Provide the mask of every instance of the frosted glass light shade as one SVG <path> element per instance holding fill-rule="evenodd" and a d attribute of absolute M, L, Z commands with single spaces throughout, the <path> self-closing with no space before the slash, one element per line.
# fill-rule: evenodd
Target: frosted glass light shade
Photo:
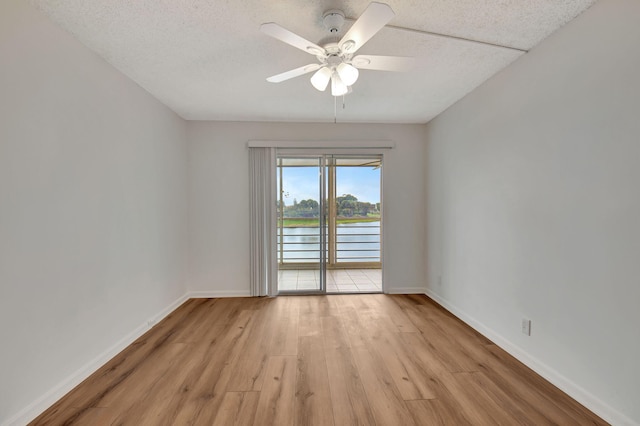
<path fill-rule="evenodd" d="M 322 91 L 326 89 L 332 74 L 331 70 L 326 67 L 321 67 L 318 71 L 314 73 L 310 80 L 312 84 L 317 90 Z"/>
<path fill-rule="evenodd" d="M 332 86 L 331 88 L 333 97 L 334 96 L 340 96 L 344 95 L 348 92 L 348 88 L 341 79 L 338 73 L 336 72 L 335 71 L 331 77 Z"/>
<path fill-rule="evenodd" d="M 351 65 L 343 62 L 344 63 L 339 64 L 336 70 L 339 75 L 341 80 L 346 86 L 350 86 L 354 84 L 358 79 L 359 73 L 358 69 Z"/>

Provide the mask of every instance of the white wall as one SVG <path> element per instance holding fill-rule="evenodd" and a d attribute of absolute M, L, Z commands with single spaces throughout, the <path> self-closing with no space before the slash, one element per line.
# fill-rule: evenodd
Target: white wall
<path fill-rule="evenodd" d="M 189 122 L 188 132 L 189 136 L 190 210 L 189 290 L 205 294 L 226 295 L 249 294 L 249 219 L 248 140 L 320 140 L 337 141 L 360 140 L 393 140 L 397 147 L 385 153 L 383 170 L 384 178 L 384 207 L 386 234 L 384 281 L 389 292 L 418 291 L 424 290 L 424 214 L 425 208 L 423 159 L 424 151 L 424 127 L 419 125 L 310 124 L 290 123 L 239 123 Z"/>
<path fill-rule="evenodd" d="M 21 0 L 6 0 L 0 3 L 0 404 L 0 424 L 9 420 L 24 421 L 70 383 L 65 380 L 78 377 L 78 370 L 90 363 L 183 295 L 186 290 L 186 123 L 140 88 Z"/>
<path fill-rule="evenodd" d="M 640 308 L 640 71 L 640 3 L 636 0 L 600 0 L 592 8 L 427 125 L 428 292 L 499 341 L 614 424 L 640 423 Z M 520 334 L 521 318 L 532 318 L 532 336 Z"/>

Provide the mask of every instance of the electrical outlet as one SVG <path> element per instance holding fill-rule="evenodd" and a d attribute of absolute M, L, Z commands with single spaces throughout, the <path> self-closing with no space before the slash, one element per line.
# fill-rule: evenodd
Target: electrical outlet
<path fill-rule="evenodd" d="M 528 336 L 532 335 L 531 334 L 531 320 L 522 318 L 524 319 L 522 319 L 521 327 L 522 333 Z"/>

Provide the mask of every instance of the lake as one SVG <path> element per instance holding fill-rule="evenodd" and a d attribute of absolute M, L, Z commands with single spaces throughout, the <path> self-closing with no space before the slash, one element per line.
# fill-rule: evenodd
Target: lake
<path fill-rule="evenodd" d="M 380 262 L 380 222 L 356 222 L 358 223 L 341 224 L 337 225 L 337 262 Z M 320 227 L 286 227 L 283 234 L 284 246 L 283 261 L 287 263 L 302 262 L 319 262 Z M 280 256 L 280 229 L 278 229 L 278 256 Z"/>

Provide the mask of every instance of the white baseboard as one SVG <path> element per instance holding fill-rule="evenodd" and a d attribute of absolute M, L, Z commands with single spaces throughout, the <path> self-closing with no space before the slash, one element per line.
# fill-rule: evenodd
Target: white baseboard
<path fill-rule="evenodd" d="M 386 288 L 384 292 L 387 294 L 423 294 L 427 293 L 425 287 L 395 287 L 393 288 L 387 289 Z"/>
<path fill-rule="evenodd" d="M 98 356 L 80 368 L 36 400 L 3 423 L 2 426 L 20 426 L 25 425 L 33 420 L 88 377 L 150 329 L 154 325 L 163 319 L 181 305 L 188 299 L 187 295 L 183 295 L 161 311 L 133 330 Z"/>
<path fill-rule="evenodd" d="M 242 297 L 252 297 L 249 290 L 244 291 L 232 290 L 227 290 L 225 291 L 189 291 L 186 296 L 188 298 L 219 298 Z"/>
<path fill-rule="evenodd" d="M 613 408 L 560 373 L 531 355 L 520 347 L 474 318 L 468 315 L 430 289 L 426 289 L 425 294 L 451 313 L 471 327 L 492 341 L 511 355 L 567 394 L 605 420 L 613 425 L 626 426 L 639 426 L 639 424 Z"/>

